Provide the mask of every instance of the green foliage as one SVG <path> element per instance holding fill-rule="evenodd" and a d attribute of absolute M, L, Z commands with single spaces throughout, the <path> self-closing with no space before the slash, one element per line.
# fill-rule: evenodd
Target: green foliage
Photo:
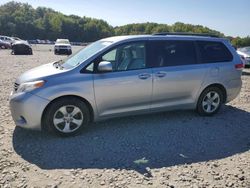
<path fill-rule="evenodd" d="M 55 40 L 58 38 L 67 38 L 72 41 L 81 41 L 90 42 L 102 38 L 114 35 L 113 27 L 106 22 L 102 20 L 94 19 L 85 17 L 81 17 L 73 15 L 68 16 L 61 13 L 55 11 L 49 8 L 39 7 L 35 9 L 28 4 L 18 3 L 13 1 L 0 6 L 0 35 L 17 36 L 26 39 L 46 39 Z"/>
<path fill-rule="evenodd" d="M 241 47 L 250 46 L 250 36 L 248 36 L 244 38 L 237 37 L 235 38 L 231 38 L 231 42 L 233 46 L 237 47 Z"/>
<path fill-rule="evenodd" d="M 200 25 L 185 24 L 180 22 L 177 22 L 172 25 L 152 23 L 144 23 L 130 24 L 118 27 L 113 27 L 103 20 L 85 17 L 81 17 L 74 15 L 65 15 L 52 9 L 43 7 L 39 7 L 35 9 L 27 3 L 19 3 L 13 1 L 0 6 L 0 35 L 17 36 L 26 39 L 44 39 L 55 40 L 58 38 L 67 38 L 71 41 L 91 42 L 103 38 L 115 35 L 123 35 L 146 34 L 165 32 L 181 32 L 204 33 L 214 34 L 219 36 L 224 37 L 224 34 Z M 250 37 L 242 38 L 236 38 L 228 37 L 232 42 L 232 44 L 238 47 L 245 46 L 250 46 Z"/>
<path fill-rule="evenodd" d="M 224 36 L 225 35 L 217 31 L 209 29 L 209 28 L 198 25 L 185 24 L 180 22 L 176 22 L 175 24 L 171 25 L 164 24 L 150 23 L 145 23 L 129 24 L 124 26 L 116 27 L 114 28 L 116 36 L 117 35 L 121 35 L 126 34 L 124 35 L 135 34 L 148 34 L 164 32 L 182 32 L 201 33 L 205 33 L 212 34 L 220 36 Z"/>

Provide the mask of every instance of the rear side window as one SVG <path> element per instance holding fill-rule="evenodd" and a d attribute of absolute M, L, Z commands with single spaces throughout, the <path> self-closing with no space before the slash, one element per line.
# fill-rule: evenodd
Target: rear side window
<path fill-rule="evenodd" d="M 197 41 L 197 42 L 199 49 L 202 63 L 208 63 L 225 62 L 232 61 L 233 57 L 229 50 L 228 49 L 224 44 L 220 42 L 204 41 Z"/>
<path fill-rule="evenodd" d="M 152 41 L 149 49 L 150 55 L 149 59 L 151 68 L 152 67 L 161 67 L 174 66 L 185 65 L 196 64 L 196 53 L 195 46 L 193 41 L 174 41 L 170 40 L 168 41 Z"/>

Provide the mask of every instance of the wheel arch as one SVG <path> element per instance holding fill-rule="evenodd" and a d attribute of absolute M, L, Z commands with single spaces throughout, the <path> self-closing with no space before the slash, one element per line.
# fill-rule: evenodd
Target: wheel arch
<path fill-rule="evenodd" d="M 215 83 L 208 85 L 202 89 L 200 93 L 199 94 L 198 99 L 200 96 L 203 92 L 205 90 L 210 87 L 215 87 L 219 88 L 222 92 L 223 96 L 223 101 L 221 102 L 225 103 L 227 100 L 227 93 L 226 88 L 222 85 L 224 84 L 218 83 Z M 198 100 L 197 101 L 196 105 L 197 107 Z"/>
<path fill-rule="evenodd" d="M 76 95 L 65 95 L 55 98 L 49 102 L 43 111 L 41 121 L 41 126 L 42 130 L 47 130 L 48 128 L 44 123 L 44 116 L 46 113 L 46 112 L 52 103 L 54 103 L 54 102 L 63 98 L 67 98 L 69 97 L 76 98 L 84 102 L 87 106 L 90 112 L 90 121 L 92 122 L 94 119 L 94 110 L 90 102 L 84 98 Z"/>

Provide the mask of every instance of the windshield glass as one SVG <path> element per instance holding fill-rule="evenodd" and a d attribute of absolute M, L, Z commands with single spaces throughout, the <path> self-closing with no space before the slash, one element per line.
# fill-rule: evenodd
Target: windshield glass
<path fill-rule="evenodd" d="M 69 69 L 74 67 L 80 64 L 98 52 L 108 46 L 112 44 L 112 42 L 108 41 L 97 41 L 87 46 L 73 55 L 68 57 L 65 61 L 64 59 L 63 65 L 62 63 L 63 68 Z"/>
<path fill-rule="evenodd" d="M 55 42 L 58 44 L 69 44 L 69 40 L 65 39 L 59 39 Z"/>

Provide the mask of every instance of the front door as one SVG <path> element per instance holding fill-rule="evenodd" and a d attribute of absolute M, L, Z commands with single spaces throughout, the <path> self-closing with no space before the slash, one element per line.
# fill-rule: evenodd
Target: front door
<path fill-rule="evenodd" d="M 112 63 L 113 71 L 111 72 L 100 73 L 96 72 L 94 75 L 94 86 L 95 98 L 99 116 L 112 116 L 124 114 L 131 114 L 143 111 L 149 110 L 150 106 L 151 99 L 152 93 L 152 69 L 147 69 L 146 60 L 146 46 L 144 42 L 135 42 L 137 43 L 132 43 L 121 45 L 118 47 L 110 50 L 97 59 L 95 63 L 97 64 L 102 61 L 108 61 Z"/>

